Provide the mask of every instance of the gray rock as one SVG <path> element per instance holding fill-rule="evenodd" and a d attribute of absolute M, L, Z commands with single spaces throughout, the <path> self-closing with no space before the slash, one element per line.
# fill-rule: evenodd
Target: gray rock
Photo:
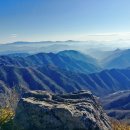
<path fill-rule="evenodd" d="M 21 130 L 111 130 L 111 126 L 109 120 L 107 116 L 104 112 L 94 96 L 93 96 L 91 92 L 87 91 L 82 91 L 75 93 L 68 94 L 62 95 L 57 95 L 44 91 L 32 91 L 30 92 L 25 94 L 18 104 L 17 110 L 16 111 L 16 115 L 14 119 L 16 126 Z"/>

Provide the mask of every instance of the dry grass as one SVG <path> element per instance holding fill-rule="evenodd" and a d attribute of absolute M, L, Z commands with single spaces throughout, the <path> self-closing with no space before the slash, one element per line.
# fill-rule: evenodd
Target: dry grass
<path fill-rule="evenodd" d="M 130 126 L 125 123 L 124 123 L 117 121 L 112 121 L 112 126 L 113 130 L 130 130 Z"/>
<path fill-rule="evenodd" d="M 7 122 L 11 119 L 12 119 L 14 115 L 14 111 L 11 109 L 7 107 L 8 108 L 1 108 L 0 111 L 0 125 L 2 125 Z"/>

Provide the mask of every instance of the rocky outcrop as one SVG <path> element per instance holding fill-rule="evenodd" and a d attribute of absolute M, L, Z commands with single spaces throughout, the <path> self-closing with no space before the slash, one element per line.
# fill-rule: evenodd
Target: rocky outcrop
<path fill-rule="evenodd" d="M 30 92 L 25 94 L 18 104 L 17 110 L 16 111 L 16 115 L 14 119 L 16 126 L 21 130 L 111 130 L 111 128 L 109 120 L 107 116 L 104 112 L 94 96 L 93 96 L 91 92 L 87 91 L 82 91 L 75 93 L 60 95 L 51 94 L 51 93 L 44 91 L 32 91 Z"/>

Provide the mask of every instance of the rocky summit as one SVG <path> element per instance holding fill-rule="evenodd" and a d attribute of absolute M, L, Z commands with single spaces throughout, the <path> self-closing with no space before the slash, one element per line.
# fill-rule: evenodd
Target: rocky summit
<path fill-rule="evenodd" d="M 96 97 L 94 97 L 90 91 L 82 91 L 69 94 L 53 94 L 46 91 L 32 91 L 30 92 L 25 94 L 18 104 L 14 121 L 19 130 L 111 130 L 111 126 L 109 120 L 109 119 L 102 109 L 97 100 Z"/>

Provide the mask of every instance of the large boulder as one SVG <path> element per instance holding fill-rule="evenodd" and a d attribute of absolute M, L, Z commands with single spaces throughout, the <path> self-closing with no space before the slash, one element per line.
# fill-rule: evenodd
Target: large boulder
<path fill-rule="evenodd" d="M 111 126 L 109 120 L 107 116 L 104 112 L 94 96 L 93 96 L 91 92 L 87 91 L 82 91 L 75 93 L 61 95 L 57 95 L 44 91 L 32 91 L 30 92 L 25 94 L 18 104 L 17 110 L 16 111 L 16 115 L 14 119 L 15 123 L 19 130 L 111 130 Z"/>

